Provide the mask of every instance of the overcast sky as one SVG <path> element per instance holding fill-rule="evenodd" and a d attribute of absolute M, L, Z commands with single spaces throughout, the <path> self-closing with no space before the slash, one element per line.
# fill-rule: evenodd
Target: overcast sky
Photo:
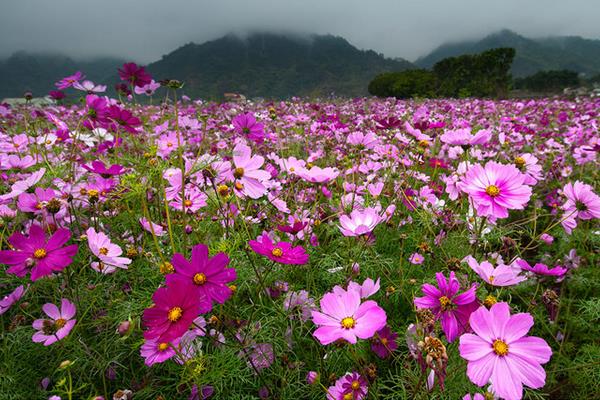
<path fill-rule="evenodd" d="M 600 1 L 594 0 L 236 0 L 0 0 L 0 57 L 4 57 L 18 50 L 60 52 L 76 57 L 86 57 L 100 55 L 114 55 L 144 63 L 152 62 L 183 44 L 192 41 L 198 43 L 217 38 L 229 32 L 241 33 L 254 30 L 305 33 L 332 34 L 344 37 L 360 49 L 372 49 L 391 57 L 403 57 L 411 61 L 427 53 L 444 42 L 476 38 L 503 28 L 508 28 L 526 36 L 535 37 L 554 35 L 578 35 L 590 38 L 600 38 Z"/>

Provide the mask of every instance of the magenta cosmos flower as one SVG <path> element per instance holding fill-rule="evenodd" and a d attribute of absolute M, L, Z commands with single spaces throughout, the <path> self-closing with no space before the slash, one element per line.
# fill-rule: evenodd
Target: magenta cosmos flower
<path fill-rule="evenodd" d="M 266 233 L 257 238 L 257 240 L 251 240 L 248 242 L 253 251 L 268 258 L 273 261 L 284 264 L 290 264 L 299 265 L 306 264 L 310 258 L 302 246 L 293 247 L 291 243 L 285 242 L 280 242 L 274 243 Z"/>
<path fill-rule="evenodd" d="M 23 285 L 21 285 L 18 287 L 9 294 L 0 299 L 0 315 L 4 314 L 7 311 L 24 295 L 25 289 Z"/>
<path fill-rule="evenodd" d="M 382 220 L 382 218 L 374 208 L 369 207 L 362 210 L 353 210 L 350 214 L 350 216 L 346 215 L 342 215 L 339 220 L 340 222 L 340 230 L 344 236 L 359 236 L 371 233 L 374 229 Z"/>
<path fill-rule="evenodd" d="M 172 258 L 172 263 L 175 269 L 175 273 L 168 275 L 166 279 L 168 283 L 178 281 L 187 283 L 192 285 L 201 296 L 209 301 L 212 301 L 223 304 L 232 294 L 232 290 L 226 284 L 236 279 L 236 271 L 232 268 L 226 268 L 230 261 L 228 257 L 225 253 L 217 253 L 214 257 L 209 257 L 208 248 L 205 244 L 198 244 L 192 248 L 191 260 L 189 261 L 181 254 L 175 253 Z"/>
<path fill-rule="evenodd" d="M 72 263 L 72 259 L 77 252 L 78 247 L 74 244 L 63 247 L 71 237 L 71 232 L 67 229 L 59 229 L 47 240 L 44 230 L 40 227 L 36 225 L 31 225 L 28 238 L 19 232 L 14 233 L 8 240 L 9 244 L 16 250 L 4 250 L 0 251 L 0 263 L 6 264 L 12 266 L 5 272 L 21 277 L 25 276 L 30 270 L 31 276 L 31 280 L 35 281 L 40 278 L 62 270 Z"/>
<path fill-rule="evenodd" d="M 337 294 L 331 292 L 324 295 L 320 302 L 321 312 L 317 311 L 312 311 L 312 318 L 314 323 L 320 327 L 313 334 L 323 346 L 342 339 L 352 344 L 357 343 L 357 338 L 364 339 L 368 339 L 385 326 L 387 322 L 387 317 L 385 312 L 376 302 L 371 300 L 362 303 L 359 291 L 351 290 Z"/>
<path fill-rule="evenodd" d="M 157 289 L 152 296 L 153 306 L 144 310 L 143 317 L 143 321 L 147 329 L 144 333 L 144 338 L 148 340 L 156 340 L 160 343 L 165 342 L 170 342 L 181 337 L 188 329 L 196 317 L 200 314 L 210 311 L 210 302 L 203 296 L 198 295 L 196 288 L 189 284 L 178 281 L 167 282 L 167 286 Z"/>
<path fill-rule="evenodd" d="M 516 259 L 515 264 L 523 270 L 534 273 L 540 275 L 561 277 L 567 272 L 567 268 L 560 266 L 555 266 L 554 268 L 550 268 L 546 265 L 542 263 L 536 263 L 533 267 L 526 261 L 522 259 Z"/>
<path fill-rule="evenodd" d="M 76 313 L 76 306 L 67 299 L 62 299 L 60 311 L 56 305 L 51 303 L 47 303 L 43 305 L 42 309 L 49 319 L 38 319 L 33 322 L 33 328 L 38 331 L 32 337 L 33 342 L 43 343 L 46 347 L 64 338 L 70 333 L 76 322 L 73 318 Z"/>
<path fill-rule="evenodd" d="M 443 330 L 449 342 L 453 341 L 461 334 L 469 330 L 468 324 L 469 318 L 472 312 L 477 309 L 479 305 L 476 296 L 476 291 L 477 285 L 474 284 L 466 291 L 458 295 L 460 285 L 453 272 L 451 272 L 448 280 L 441 272 L 437 272 L 436 277 L 438 288 L 430 284 L 423 284 L 422 291 L 425 296 L 415 298 L 414 303 L 417 308 L 421 309 L 425 308 L 430 309 L 437 319 L 439 319 Z"/>
<path fill-rule="evenodd" d="M 149 367 L 157 363 L 161 363 L 175 356 L 176 354 L 176 349 L 179 344 L 180 339 L 179 338 L 171 343 L 164 342 L 160 342 L 156 340 L 146 340 L 140 349 L 140 354 L 145 359 L 144 364 Z"/>
<path fill-rule="evenodd" d="M 577 225 L 576 219 L 587 220 L 596 218 L 600 218 L 600 197 L 594 193 L 592 187 L 577 180 L 575 183 L 567 183 L 563 189 L 563 193 L 567 198 L 565 203 L 560 207 L 565 211 L 562 223 L 563 228 L 569 235 Z"/>
<path fill-rule="evenodd" d="M 252 155 L 250 147 L 242 143 L 238 143 L 233 150 L 233 162 L 235 167 L 233 171 L 235 182 L 234 186 L 237 192 L 254 199 L 257 199 L 263 196 L 267 190 L 263 182 L 268 181 L 271 177 L 270 173 L 264 170 L 260 169 L 264 162 L 263 156 Z"/>
<path fill-rule="evenodd" d="M 145 71 L 144 67 L 138 65 L 132 62 L 123 64 L 122 68 L 118 69 L 119 77 L 120 75 L 121 80 L 125 81 L 134 86 L 138 87 L 142 87 L 152 82 L 152 77 Z"/>
<path fill-rule="evenodd" d="M 232 122 L 236 131 L 237 132 L 245 136 L 249 139 L 257 143 L 263 143 L 265 135 L 264 130 L 264 124 L 258 122 L 252 113 L 245 113 L 247 114 L 242 114 L 235 117 Z"/>
<path fill-rule="evenodd" d="M 363 376 L 356 372 L 351 373 L 347 373 L 336 381 L 335 385 L 328 388 L 327 393 L 327 400 L 361 400 L 366 398 L 368 391 L 368 382 Z"/>
<path fill-rule="evenodd" d="M 77 71 L 72 75 L 66 77 L 55 83 L 55 85 L 58 89 L 63 90 L 73 86 L 74 83 L 76 83 L 85 78 L 85 77 L 81 71 Z"/>
<path fill-rule="evenodd" d="M 504 218 L 508 217 L 508 209 L 523 209 L 530 199 L 532 191 L 530 187 L 525 184 L 525 176 L 514 165 L 505 165 L 492 161 L 488 161 L 484 167 L 479 164 L 474 165 L 468 169 L 461 182 L 461 189 L 467 193 L 479 215 L 495 218 Z"/>
<path fill-rule="evenodd" d="M 83 164 L 82 167 L 88 171 L 101 175 L 104 178 L 108 178 L 111 176 L 116 176 L 124 174 L 127 170 L 122 166 L 117 164 L 111 165 L 107 168 L 103 162 L 99 160 L 94 160 L 96 161 L 92 161 L 91 165 Z"/>
<path fill-rule="evenodd" d="M 474 384 L 481 386 L 491 383 L 497 396 L 508 400 L 517 400 L 522 399 L 523 385 L 533 388 L 541 388 L 545 383 L 546 374 L 541 365 L 549 361 L 552 354 L 551 349 L 543 339 L 526 335 L 534 323 L 532 316 L 528 313 L 521 313 L 510 316 L 509 304 L 503 302 L 494 304 L 488 311 L 485 307 L 480 307 L 477 311 L 473 312 L 470 318 L 470 326 L 476 334 L 464 334 L 460 339 L 459 349 L 461 357 L 468 361 L 467 370 L 467 375 Z"/>
<path fill-rule="evenodd" d="M 398 347 L 397 338 L 398 334 L 394 332 L 387 326 L 376 332 L 375 336 L 371 340 L 371 350 L 380 358 L 385 359 L 395 351 Z"/>

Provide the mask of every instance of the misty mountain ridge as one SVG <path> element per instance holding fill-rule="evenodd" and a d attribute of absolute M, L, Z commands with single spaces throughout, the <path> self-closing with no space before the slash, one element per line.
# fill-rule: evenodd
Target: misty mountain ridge
<path fill-rule="evenodd" d="M 588 39 L 577 36 L 561 36 L 541 38 L 528 38 L 509 30 L 502 30 L 491 34 L 479 40 L 471 40 L 447 43 L 440 46 L 427 55 L 416 60 L 415 64 L 423 68 L 430 68 L 437 62 L 445 58 L 467 54 L 476 54 L 493 48 L 504 47 L 513 47 L 517 52 L 511 70 L 514 77 L 525 77 L 540 71 L 568 69 L 588 75 L 593 75 L 600 72 L 600 40 Z"/>
<path fill-rule="evenodd" d="M 577 36 L 568 36 L 530 39 L 508 30 L 502 30 L 478 40 L 449 43 L 442 45 L 413 64 L 401 58 L 389 58 L 372 50 L 360 50 L 341 37 L 330 35 L 313 35 L 262 33 L 239 35 L 231 34 L 200 44 L 188 43 L 169 53 L 146 67 L 156 80 L 167 78 L 182 80 L 185 84 L 184 92 L 192 97 L 219 99 L 227 92 L 238 92 L 250 97 L 283 98 L 294 96 L 326 96 L 332 93 L 347 97 L 367 95 L 368 82 L 378 73 L 416 68 L 430 68 L 443 58 L 465 54 L 472 54 L 499 47 L 514 47 L 517 53 L 511 70 L 515 77 L 527 76 L 542 70 L 569 69 L 590 75 L 600 72 L 600 40 L 585 39 Z M 0 97 L 20 97 L 27 89 L 39 98 L 55 88 L 53 83 L 79 69 L 93 82 L 109 85 L 109 94 L 115 93 L 111 89 L 118 81 L 117 68 L 128 60 L 111 57 L 80 60 L 61 54 L 17 52 L 0 62 Z"/>

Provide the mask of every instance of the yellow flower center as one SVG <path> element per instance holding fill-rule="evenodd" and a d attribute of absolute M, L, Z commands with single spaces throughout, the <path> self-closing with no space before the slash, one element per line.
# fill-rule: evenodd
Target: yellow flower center
<path fill-rule="evenodd" d="M 352 393 L 348 393 L 343 396 L 343 400 L 353 400 L 353 395 Z"/>
<path fill-rule="evenodd" d="M 99 195 L 99 191 L 95 189 L 91 189 L 87 191 L 87 195 L 90 197 L 97 197 Z"/>
<path fill-rule="evenodd" d="M 442 308 L 442 309 L 446 309 L 448 307 L 452 304 L 451 300 L 446 296 L 443 296 L 439 298 L 439 302 Z"/>
<path fill-rule="evenodd" d="M 386 338 L 380 338 L 381 343 L 385 346 L 388 344 L 388 339 Z"/>
<path fill-rule="evenodd" d="M 525 159 L 524 158 L 519 156 L 520 157 L 516 157 L 514 161 L 515 165 L 519 168 L 522 168 L 526 163 Z"/>
<path fill-rule="evenodd" d="M 194 283 L 197 285 L 202 285 L 206 283 L 207 279 L 206 275 L 203 273 L 196 273 L 193 278 Z"/>
<path fill-rule="evenodd" d="M 107 255 L 108 253 L 108 249 L 106 247 L 102 247 L 99 249 L 99 253 L 103 255 Z"/>
<path fill-rule="evenodd" d="M 489 185 L 486 189 L 485 191 L 489 196 L 494 197 L 498 196 L 500 193 L 500 189 L 495 185 Z"/>
<path fill-rule="evenodd" d="M 65 326 L 65 325 L 67 321 L 65 319 L 61 318 L 55 320 L 54 324 L 57 329 L 60 329 Z"/>
<path fill-rule="evenodd" d="M 496 339 L 493 343 L 493 349 L 496 354 L 500 356 L 504 356 L 509 353 L 508 352 L 509 348 L 507 344 L 503 341 L 499 339 Z"/>
<path fill-rule="evenodd" d="M 234 176 L 237 180 L 238 179 L 244 176 L 244 172 L 245 172 L 243 168 L 239 167 L 236 167 L 234 171 Z"/>
<path fill-rule="evenodd" d="M 235 185 L 234 185 L 237 190 L 243 190 L 244 186 L 241 182 L 237 181 L 236 180 Z"/>
<path fill-rule="evenodd" d="M 351 385 L 352 390 L 354 390 L 355 391 L 360 389 L 360 382 L 356 380 L 354 380 Z"/>
<path fill-rule="evenodd" d="M 351 329 L 355 327 L 356 323 L 355 319 L 352 317 L 347 317 L 343 319 L 342 318 L 341 324 L 342 328 L 347 329 Z"/>
<path fill-rule="evenodd" d="M 163 342 L 158 345 L 158 350 L 162 352 L 163 351 L 167 350 L 169 346 L 169 344 L 165 342 Z"/>
<path fill-rule="evenodd" d="M 281 257 L 283 254 L 282 248 L 276 247 L 271 252 L 273 256 L 277 257 Z"/>
<path fill-rule="evenodd" d="M 172 322 L 176 322 L 182 317 L 183 311 L 180 307 L 174 307 L 168 311 L 168 320 Z"/>
<path fill-rule="evenodd" d="M 47 256 L 47 252 L 45 249 L 41 248 L 37 249 L 36 249 L 33 254 L 33 257 L 37 259 L 42 259 L 46 257 Z"/>
<path fill-rule="evenodd" d="M 488 279 L 490 284 L 494 284 L 493 283 L 495 279 L 495 276 L 491 275 Z"/>
<path fill-rule="evenodd" d="M 217 187 L 217 192 L 222 196 L 227 196 L 229 193 L 229 189 L 227 185 L 222 184 L 218 186 Z"/>
<path fill-rule="evenodd" d="M 488 308 L 497 303 L 497 299 L 495 296 L 489 295 L 485 298 L 484 303 L 484 305 L 488 307 Z"/>
<path fill-rule="evenodd" d="M 424 148 L 428 147 L 430 143 L 429 142 L 429 141 L 425 139 L 418 141 L 418 145 L 421 147 L 425 147 Z"/>
<path fill-rule="evenodd" d="M 187 198 L 184 202 L 184 204 L 187 208 L 188 207 L 192 206 L 192 201 L 188 199 Z"/>

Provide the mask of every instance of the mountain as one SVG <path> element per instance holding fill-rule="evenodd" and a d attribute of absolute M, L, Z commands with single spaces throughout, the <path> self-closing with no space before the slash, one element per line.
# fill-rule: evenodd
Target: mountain
<path fill-rule="evenodd" d="M 104 83 L 114 75 L 116 70 L 125 61 L 114 58 L 100 58 L 84 61 L 76 61 L 69 57 L 59 54 L 34 54 L 20 51 L 15 53 L 5 60 L 0 60 L 0 99 L 7 97 L 21 97 L 27 91 L 31 91 L 35 97 L 43 97 L 51 90 L 56 89 L 54 83 L 62 78 L 79 70 L 85 73 L 86 78 L 98 83 Z"/>
<path fill-rule="evenodd" d="M 553 37 L 537 39 L 527 38 L 509 30 L 503 30 L 487 36 L 481 40 L 457 42 L 444 44 L 414 63 L 423 68 L 430 68 L 437 62 L 444 58 L 466 54 L 473 54 L 497 47 L 515 47 L 516 53 L 511 72 L 516 77 L 528 76 L 543 70 L 557 70 L 566 69 L 590 75 L 600 72 L 600 40 L 585 39 L 577 36 Z"/>
<path fill-rule="evenodd" d="M 201 44 L 190 43 L 164 56 L 158 61 L 147 66 L 155 78 L 173 78 L 185 82 L 184 92 L 194 97 L 220 98 L 225 92 L 238 92 L 250 97 L 283 98 L 294 96 L 325 96 L 333 93 L 344 96 L 358 96 L 367 95 L 367 86 L 371 78 L 381 72 L 402 70 L 415 67 L 404 59 L 389 59 L 371 50 L 359 50 L 342 38 L 329 35 L 315 35 L 303 37 L 266 33 L 256 33 L 244 38 L 230 35 Z"/>

